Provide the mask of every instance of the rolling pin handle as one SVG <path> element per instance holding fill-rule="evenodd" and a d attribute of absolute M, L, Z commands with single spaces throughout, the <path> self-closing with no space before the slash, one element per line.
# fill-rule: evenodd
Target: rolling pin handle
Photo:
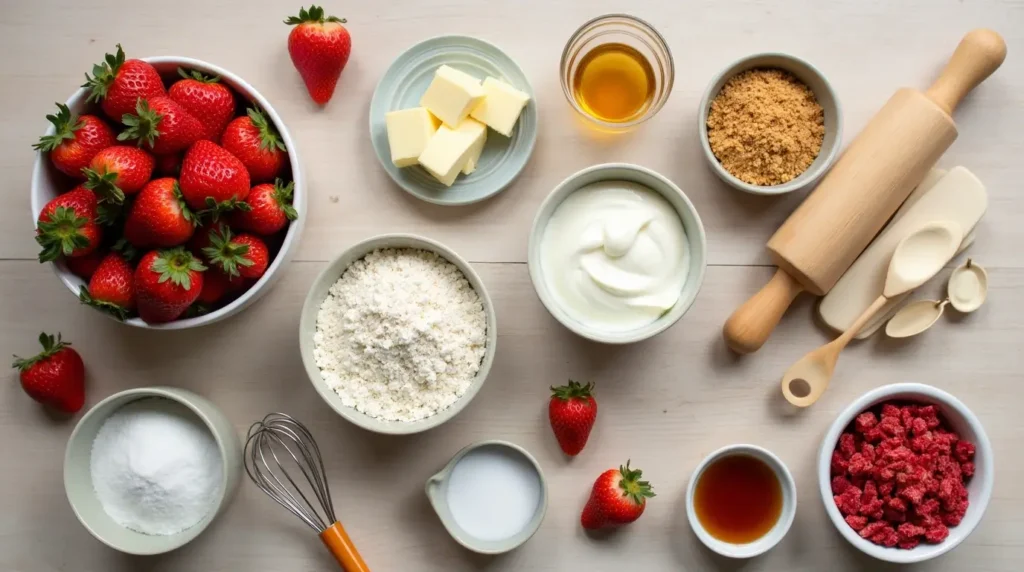
<path fill-rule="evenodd" d="M 996 32 L 989 29 L 975 29 L 964 36 L 940 76 L 926 92 L 926 96 L 951 115 L 964 97 L 995 71 L 1005 60 L 1007 50 L 1005 40 Z"/>
<path fill-rule="evenodd" d="M 778 269 L 770 281 L 756 294 L 741 306 L 730 316 L 723 329 L 723 335 L 728 346 L 737 353 L 746 354 L 755 352 L 764 344 L 793 301 L 805 289 L 783 269 Z"/>

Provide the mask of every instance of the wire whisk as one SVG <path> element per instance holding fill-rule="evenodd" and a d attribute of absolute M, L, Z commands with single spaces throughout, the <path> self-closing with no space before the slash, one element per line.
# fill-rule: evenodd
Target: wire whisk
<path fill-rule="evenodd" d="M 266 494 L 317 532 L 323 542 L 346 572 L 370 572 L 368 568 L 335 515 L 329 486 L 320 450 L 313 436 L 303 424 L 285 413 L 271 413 L 250 427 L 244 453 L 245 470 L 252 481 Z M 296 470 L 303 475 L 298 477 Z"/>

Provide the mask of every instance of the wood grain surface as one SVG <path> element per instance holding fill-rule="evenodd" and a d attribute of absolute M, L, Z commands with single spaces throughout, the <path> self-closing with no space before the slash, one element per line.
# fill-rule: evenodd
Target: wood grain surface
<path fill-rule="evenodd" d="M 162 384 L 185 387 L 213 399 L 240 430 L 271 410 L 287 411 L 308 423 L 322 445 L 340 517 L 371 568 L 378 571 L 743 571 L 895 570 L 861 555 L 836 533 L 823 510 L 814 471 L 819 440 L 839 410 L 870 388 L 907 379 L 929 383 L 957 394 L 981 419 L 995 447 L 996 491 L 977 531 L 954 552 L 911 569 L 933 572 L 1021 570 L 1024 564 L 1023 386 L 1024 300 L 1024 161 L 1024 0 L 791 0 L 633 0 L 405 0 L 328 2 L 327 10 L 348 18 L 355 49 L 333 101 L 323 110 L 312 105 L 287 57 L 283 18 L 299 9 L 297 2 L 243 1 L 1 0 L 0 10 L 0 104 L 4 117 L 0 139 L 0 346 L 7 354 L 32 352 L 39 330 L 62 331 L 82 353 L 89 370 L 88 406 L 123 388 Z M 925 336 L 901 343 L 873 338 L 846 350 L 832 385 L 816 406 L 797 415 L 783 406 L 777 380 L 790 363 L 827 338 L 813 319 L 813 300 L 801 297 L 761 352 L 741 359 L 726 351 L 718 333 L 728 314 L 771 276 L 763 244 L 802 197 L 765 198 L 742 195 L 719 183 L 704 164 L 696 137 L 695 110 L 708 80 L 731 61 L 753 52 L 779 50 L 806 57 L 829 77 L 843 104 L 847 142 L 899 86 L 927 87 L 965 32 L 982 25 L 1002 32 L 1010 48 L 1006 65 L 964 101 L 957 114 L 960 136 L 940 164 L 969 166 L 988 186 L 991 204 L 970 254 L 990 269 L 990 303 L 966 319 L 945 319 Z M 36 263 L 28 198 L 34 142 L 46 126 L 43 118 L 80 83 L 85 72 L 119 41 L 130 55 L 187 55 L 219 64 L 248 80 L 274 104 L 295 136 L 309 180 L 308 224 L 296 260 L 270 295 L 235 319 L 197 331 L 159 333 L 130 330 L 80 306 L 46 266 Z M 297 333 L 300 304 L 317 271 L 346 246 L 375 233 L 416 232 L 444 242 L 475 264 L 497 306 L 500 342 L 492 375 L 473 403 L 448 424 L 425 434 L 391 439 L 361 431 L 334 414 L 313 391 L 300 366 Z M 654 169 L 675 180 L 697 206 L 708 232 L 710 268 L 696 304 L 674 328 L 650 342 L 619 348 L 600 347 L 572 335 L 549 316 L 535 296 L 525 264 L 527 234 L 538 204 L 559 181 L 582 167 L 605 161 L 632 161 Z M 493 200 L 467 208 L 434 207 L 412 198 L 391 183 L 372 155 L 366 115 L 373 88 L 393 58 L 416 41 L 444 33 L 472 34 L 500 45 L 524 68 L 538 96 L 540 131 L 535 155 L 517 183 Z M 0 388 L 0 570 L 21 572 L 332 571 L 333 562 L 311 532 L 245 481 L 229 510 L 191 546 L 152 559 L 126 556 L 104 547 L 79 525 L 65 499 L 62 482 L 63 448 L 76 420 L 52 417 L 23 395 L 12 370 Z M 650 21 L 665 35 L 675 56 L 675 88 L 658 117 L 629 135 L 602 139 L 583 129 L 564 100 L 556 73 L 563 42 L 588 17 L 625 9 Z M 426 502 L 422 483 L 462 446 L 487 437 L 513 440 L 536 454 L 545 472 L 553 499 L 539 535 L 514 553 L 491 558 L 468 553 L 449 538 Z M 701 547 L 686 523 L 682 496 L 692 468 L 708 451 L 733 442 L 752 442 L 776 451 L 797 477 L 799 507 L 796 522 L 783 544 L 746 564 L 720 560 Z M 577 521 L 595 475 L 628 459 L 643 469 L 659 492 L 640 521 L 611 535 L 587 536 Z M 546 423 L 547 386 L 570 377 L 597 382 L 602 410 L 592 440 L 580 458 L 565 461 Z M 937 296 L 942 286 L 932 282 L 921 293 Z"/>

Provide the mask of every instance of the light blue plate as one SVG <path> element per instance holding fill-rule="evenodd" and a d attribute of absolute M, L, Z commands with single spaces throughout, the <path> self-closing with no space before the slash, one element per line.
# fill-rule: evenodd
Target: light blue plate
<path fill-rule="evenodd" d="M 531 156 L 536 140 L 538 119 L 534 93 L 525 75 L 516 63 L 496 46 L 475 38 L 463 36 L 442 36 L 427 40 L 412 47 L 398 57 L 380 80 L 370 104 L 370 135 L 378 160 L 394 181 L 409 193 L 428 202 L 444 205 L 462 205 L 484 200 L 504 190 L 519 175 Z M 470 175 L 460 175 L 452 187 L 445 187 L 419 166 L 397 168 L 391 161 L 385 121 L 386 112 L 419 106 L 419 100 L 429 85 L 437 68 L 444 64 L 466 72 L 482 80 L 488 76 L 496 77 L 529 94 L 531 99 L 523 111 L 509 139 L 489 128 L 486 144 L 476 170 Z"/>

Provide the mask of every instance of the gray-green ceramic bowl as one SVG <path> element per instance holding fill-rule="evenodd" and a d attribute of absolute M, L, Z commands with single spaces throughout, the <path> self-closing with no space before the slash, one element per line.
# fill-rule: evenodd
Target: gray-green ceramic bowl
<path fill-rule="evenodd" d="M 242 452 L 240 439 L 233 426 L 222 412 L 208 400 L 190 391 L 171 387 L 151 387 L 126 390 L 108 397 L 89 410 L 78 423 L 68 441 L 64 463 L 64 482 L 67 497 L 76 516 L 86 529 L 96 538 L 113 549 L 129 554 L 150 555 L 165 553 L 185 545 L 201 534 L 207 527 L 228 505 L 233 497 L 240 479 L 242 467 Z M 90 467 L 92 444 L 102 424 L 118 409 L 137 400 L 147 398 L 165 398 L 181 404 L 194 413 L 209 429 L 219 447 L 223 464 L 223 478 L 220 496 L 204 518 L 190 528 L 175 534 L 162 536 L 147 535 L 122 527 L 106 514 L 94 492 Z"/>
<path fill-rule="evenodd" d="M 470 550 L 483 554 L 501 554 L 512 550 L 522 545 L 534 535 L 541 525 L 546 514 L 548 499 L 547 485 L 538 461 L 527 451 L 514 443 L 500 440 L 489 440 L 475 443 L 464 448 L 454 455 L 442 470 L 428 479 L 425 489 L 429 501 L 448 532 L 458 543 Z M 519 455 L 531 464 L 537 473 L 540 484 L 540 500 L 532 518 L 521 532 L 504 540 L 483 540 L 475 537 L 460 526 L 453 516 L 447 501 L 449 477 L 456 464 L 470 452 L 485 447 L 502 448 L 515 455 Z"/>
<path fill-rule="evenodd" d="M 711 80 L 702 98 L 697 116 L 699 137 L 704 155 L 715 174 L 730 186 L 748 193 L 762 195 L 779 195 L 807 188 L 816 184 L 832 165 L 839 154 L 842 144 L 842 117 L 840 103 L 826 77 L 814 66 L 799 57 L 781 53 L 762 53 L 743 58 L 733 63 Z M 820 152 L 808 169 L 792 180 L 779 185 L 769 186 L 759 186 L 744 182 L 727 171 L 714 155 L 708 141 L 707 120 L 712 102 L 728 80 L 740 73 L 757 68 L 774 68 L 788 71 L 810 88 L 823 109 L 825 133 Z"/>
<path fill-rule="evenodd" d="M 484 200 L 506 189 L 520 174 L 532 155 L 538 131 L 538 115 L 535 95 L 526 75 L 511 57 L 493 44 L 469 36 L 439 36 L 416 44 L 397 57 L 378 83 L 371 100 L 369 117 L 371 141 L 379 161 L 390 177 L 403 189 L 417 198 L 440 205 L 462 205 Z M 476 170 L 470 175 L 460 175 L 451 187 L 444 186 L 419 166 L 399 168 L 392 164 L 385 121 L 385 113 L 419 106 L 420 99 L 441 65 L 449 65 L 482 80 L 488 76 L 503 80 L 531 97 L 509 138 L 489 129 L 485 146 Z"/>
<path fill-rule="evenodd" d="M 345 250 L 326 267 L 315 280 L 306 297 L 301 313 L 299 337 L 301 357 L 308 377 L 318 393 L 331 408 L 348 421 L 367 430 L 384 434 L 413 434 L 437 427 L 457 415 L 473 398 L 485 382 L 493 363 L 497 340 L 496 317 L 493 305 L 481 279 L 468 263 L 449 248 L 428 238 L 409 234 L 387 234 L 366 239 Z M 316 332 L 318 312 L 330 289 L 344 273 L 350 265 L 373 251 L 388 248 L 409 248 L 427 250 L 436 253 L 456 266 L 464 275 L 483 303 L 487 325 L 485 354 L 476 377 L 464 395 L 449 407 L 429 417 L 411 422 L 390 421 L 377 419 L 344 404 L 340 396 L 324 381 L 314 355 L 314 336 Z"/>
<path fill-rule="evenodd" d="M 706 268 L 707 248 L 705 231 L 696 209 L 681 189 L 665 177 L 645 167 L 621 163 L 607 163 L 586 168 L 568 177 L 553 190 L 542 204 L 535 218 L 529 239 L 528 254 L 528 267 L 533 285 L 542 303 L 556 320 L 575 333 L 590 340 L 611 344 L 623 344 L 639 342 L 657 335 L 675 324 L 687 311 L 695 300 L 703 281 Z M 566 312 L 550 289 L 545 278 L 541 253 L 544 233 L 554 212 L 569 195 L 586 186 L 603 181 L 626 181 L 636 183 L 660 194 L 673 206 L 680 218 L 690 246 L 689 272 L 680 297 L 674 306 L 652 323 L 637 329 L 623 332 L 605 331 L 576 320 Z"/>

